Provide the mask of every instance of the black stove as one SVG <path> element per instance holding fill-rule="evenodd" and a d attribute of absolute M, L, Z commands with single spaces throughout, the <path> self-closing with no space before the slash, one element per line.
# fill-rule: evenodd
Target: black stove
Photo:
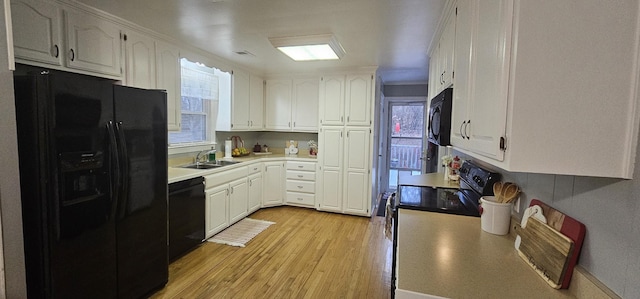
<path fill-rule="evenodd" d="M 396 207 L 410 209 L 453 214 L 480 217 L 478 206 L 480 197 L 484 195 L 493 195 L 492 185 L 499 180 L 500 174 L 486 170 L 466 160 L 460 168 L 460 189 L 405 185 L 400 185 L 396 193 Z"/>

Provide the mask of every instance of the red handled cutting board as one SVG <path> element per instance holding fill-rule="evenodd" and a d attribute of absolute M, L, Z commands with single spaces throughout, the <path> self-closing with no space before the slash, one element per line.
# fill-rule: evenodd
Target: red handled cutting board
<path fill-rule="evenodd" d="M 529 218 L 525 228 L 520 228 L 516 233 L 521 236 L 521 242 L 518 251 L 520 256 L 544 279 L 554 288 L 568 288 L 574 268 L 580 252 L 586 231 L 585 226 L 576 220 L 552 208 L 538 200 L 534 199 L 530 202 L 530 206 L 537 205 L 541 207 L 547 220 L 547 225 L 534 218 Z"/>

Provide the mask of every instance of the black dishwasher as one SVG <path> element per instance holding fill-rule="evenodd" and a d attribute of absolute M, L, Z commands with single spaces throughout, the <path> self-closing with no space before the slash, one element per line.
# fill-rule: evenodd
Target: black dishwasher
<path fill-rule="evenodd" d="M 169 202 L 168 206 L 169 220 L 169 260 L 173 261 L 190 251 L 203 242 L 205 235 L 205 203 L 204 180 L 203 176 L 202 177 L 186 180 L 169 184 Z"/>

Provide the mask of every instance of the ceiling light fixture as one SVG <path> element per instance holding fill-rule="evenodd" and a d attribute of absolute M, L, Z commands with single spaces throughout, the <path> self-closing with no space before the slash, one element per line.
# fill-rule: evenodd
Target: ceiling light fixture
<path fill-rule="evenodd" d="M 332 34 L 323 34 L 321 35 L 298 36 L 290 37 L 281 37 L 269 38 L 269 40 L 273 46 L 291 58 L 296 61 L 329 60 L 336 60 L 341 58 L 346 53 L 342 47 Z"/>

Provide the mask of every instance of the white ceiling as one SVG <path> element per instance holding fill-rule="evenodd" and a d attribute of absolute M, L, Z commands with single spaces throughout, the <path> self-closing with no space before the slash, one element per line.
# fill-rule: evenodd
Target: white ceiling
<path fill-rule="evenodd" d="M 325 70 L 337 70 L 376 65 L 385 83 L 426 83 L 428 76 L 428 49 L 444 4 L 444 0 L 204 0 L 78 0 L 78 1 L 190 44 L 228 60 L 266 74 L 315 72 Z M 294 62 L 271 46 L 267 37 L 292 36 L 333 33 L 346 51 L 346 55 L 339 61 L 305 62 Z M 254 55 L 238 55 L 237 51 L 248 51 Z"/>

